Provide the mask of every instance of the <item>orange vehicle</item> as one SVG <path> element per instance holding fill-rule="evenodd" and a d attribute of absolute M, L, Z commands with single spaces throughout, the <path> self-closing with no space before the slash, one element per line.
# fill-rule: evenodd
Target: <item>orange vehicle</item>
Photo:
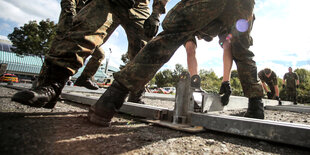
<path fill-rule="evenodd" d="M 19 81 L 18 77 L 17 76 L 13 74 L 6 73 L 0 76 L 0 82 L 13 82 L 18 83 Z"/>
<path fill-rule="evenodd" d="M 97 85 L 101 88 L 107 88 L 111 85 L 114 80 L 113 78 L 107 78 L 102 82 L 104 83 L 97 82 Z"/>

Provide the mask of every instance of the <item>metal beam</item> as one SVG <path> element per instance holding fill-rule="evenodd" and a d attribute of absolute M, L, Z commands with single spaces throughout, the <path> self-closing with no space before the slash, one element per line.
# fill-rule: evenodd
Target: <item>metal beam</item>
<path fill-rule="evenodd" d="M 306 113 L 310 113 L 310 107 L 308 106 L 302 106 L 293 105 L 289 106 L 265 106 L 265 109 L 270 110 L 277 110 L 284 111 L 299 112 Z"/>
<path fill-rule="evenodd" d="M 222 132 L 243 136 L 282 143 L 305 147 L 310 148 L 310 126 L 308 125 L 296 124 L 283 122 L 279 122 L 267 120 L 263 120 L 232 116 L 226 116 L 210 114 L 204 114 L 192 113 L 191 125 L 196 126 L 202 126 L 207 129 Z"/>
<path fill-rule="evenodd" d="M 172 115 L 172 111 L 166 108 L 162 108 L 149 105 L 140 104 L 128 102 L 125 102 L 119 111 L 120 112 L 128 114 L 135 116 L 151 119 L 168 119 L 168 117 Z M 63 93 L 62 92 L 61 97 L 66 99 L 72 101 L 79 103 L 89 105 L 94 105 L 99 98 L 100 97 L 89 97 L 73 94 L 67 93 Z"/>

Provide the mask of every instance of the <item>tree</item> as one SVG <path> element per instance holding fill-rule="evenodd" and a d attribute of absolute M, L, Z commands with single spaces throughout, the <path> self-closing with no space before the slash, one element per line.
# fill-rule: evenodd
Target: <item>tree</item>
<path fill-rule="evenodd" d="M 201 87 L 208 92 L 218 93 L 221 83 L 221 81 L 217 76 L 213 70 L 203 70 L 203 69 L 199 71 L 199 74 L 201 78 Z"/>
<path fill-rule="evenodd" d="M 129 61 L 128 54 L 128 52 L 124 53 L 126 54 L 122 54 L 121 59 L 123 61 L 124 65 L 120 65 L 119 69 L 122 70 Z"/>
<path fill-rule="evenodd" d="M 231 75 L 231 80 L 230 80 L 232 91 L 232 95 L 241 96 L 243 95 L 242 87 L 240 81 L 240 79 L 239 79 L 237 70 L 232 70 Z"/>
<path fill-rule="evenodd" d="M 172 71 L 168 69 L 158 72 L 155 76 L 156 84 L 158 87 L 164 87 L 173 86 L 171 82 L 172 80 Z"/>
<path fill-rule="evenodd" d="M 51 22 L 48 18 L 47 20 L 43 20 L 39 22 L 39 24 L 35 21 L 30 21 L 19 28 L 15 27 L 13 32 L 7 36 L 12 42 L 14 47 L 11 51 L 15 53 L 18 55 L 32 55 L 40 57 L 43 63 L 43 58 L 45 54 L 49 51 L 50 47 L 51 47 L 52 41 L 56 34 L 56 26 L 52 20 Z"/>
<path fill-rule="evenodd" d="M 177 86 L 177 84 L 179 81 L 180 76 L 182 73 L 183 72 L 187 70 L 185 69 L 184 68 L 181 64 L 177 64 L 176 63 L 175 68 L 172 74 L 171 85 L 173 86 Z"/>
<path fill-rule="evenodd" d="M 297 69 L 294 71 L 298 74 L 300 83 L 299 88 L 298 90 L 297 88 L 297 93 L 298 97 L 297 99 L 299 103 L 310 103 L 310 71 L 309 71 L 305 69 Z"/>

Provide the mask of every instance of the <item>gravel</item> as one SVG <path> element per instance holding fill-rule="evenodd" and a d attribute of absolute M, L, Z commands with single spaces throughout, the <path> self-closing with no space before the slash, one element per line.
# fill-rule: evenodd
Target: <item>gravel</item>
<path fill-rule="evenodd" d="M 134 118 L 127 115 L 117 114 L 112 121 L 112 127 L 108 128 L 103 128 L 89 123 L 87 119 L 88 106 L 76 104 L 66 101 L 58 102 L 55 109 L 34 108 L 13 102 L 9 98 L 18 91 L 0 86 L 0 149 L 0 154 L 110 154 L 167 154 L 171 155 L 184 154 L 286 154 L 290 155 L 299 154 L 304 155 L 310 152 L 304 148 L 257 140 L 218 132 L 210 131 L 194 134 L 187 133 L 140 122 Z M 309 124 L 310 120 L 307 113 L 298 113 L 266 110 L 266 119 L 278 121 L 282 121 L 294 123 Z M 173 102 L 169 101 L 144 99 L 146 103 L 173 109 Z M 227 111 L 218 113 L 225 115 L 242 115 L 245 111 L 245 109 L 237 111 Z"/>

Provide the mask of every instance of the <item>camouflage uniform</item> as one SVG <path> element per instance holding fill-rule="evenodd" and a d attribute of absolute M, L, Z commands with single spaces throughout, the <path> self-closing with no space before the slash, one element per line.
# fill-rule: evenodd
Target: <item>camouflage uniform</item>
<path fill-rule="evenodd" d="M 61 3 L 61 13 L 60 13 L 58 25 L 57 30 L 57 35 L 55 39 L 60 40 L 64 38 L 66 33 L 73 25 L 73 19 L 77 14 L 85 5 L 91 1 L 91 0 L 85 1 L 87 0 L 62 0 Z M 105 57 L 105 54 L 103 50 L 97 46 L 92 54 L 92 56 L 89 60 L 86 66 L 81 75 L 81 77 L 83 77 L 86 79 L 90 79 L 94 76 L 101 64 L 101 63 Z"/>
<path fill-rule="evenodd" d="M 260 70 L 262 71 L 258 72 L 258 76 L 261 81 L 261 82 L 265 82 L 268 86 L 271 92 L 271 93 L 273 97 L 275 93 L 275 89 L 274 86 L 279 84 L 276 83 L 278 83 L 277 80 L 277 75 L 272 71 L 270 76 L 269 78 L 265 75 L 265 71 L 264 70 Z"/>
<path fill-rule="evenodd" d="M 299 80 L 299 78 L 297 74 L 293 72 L 291 73 L 289 72 L 284 75 L 283 79 L 286 80 L 286 89 L 288 100 L 295 102 L 296 102 L 297 93 L 296 90 L 296 80 Z"/>
<path fill-rule="evenodd" d="M 146 37 L 144 34 L 143 24 L 150 14 L 148 6 L 150 0 L 136 0 L 134 8 L 128 9 L 111 3 L 110 0 L 93 0 L 81 10 L 73 20 L 73 26 L 64 38 L 55 40 L 50 51 L 46 56 L 46 60 L 52 63 L 52 64 L 66 68 L 73 74 L 75 74 L 79 68 L 83 65 L 85 58 L 92 54 L 94 49 L 106 42 L 115 29 L 120 25 L 125 29 L 129 43 L 128 44 L 128 51 L 129 59 L 132 59 L 147 42 L 150 38 Z M 153 2 L 153 10 L 163 14 L 165 2 L 158 0 Z"/>
<path fill-rule="evenodd" d="M 53 108 L 63 88 L 69 77 L 76 73 L 79 68 L 83 66 L 85 60 L 89 55 L 93 54 L 95 49 L 105 43 L 116 28 L 120 25 L 125 29 L 129 41 L 128 48 L 129 59 L 132 59 L 146 43 L 152 37 L 147 37 L 144 30 L 143 25 L 146 19 L 154 16 L 150 16 L 148 5 L 150 0 L 127 0 L 91 0 L 88 4 L 79 11 L 76 16 L 73 17 L 72 26 L 62 35 L 57 36 L 53 42 L 50 50 L 46 55 L 44 65 L 39 76 L 40 81 L 38 87 L 34 89 L 21 91 L 12 96 L 12 100 L 20 103 L 34 107 L 40 107 Z M 153 14 L 156 16 L 165 12 L 165 5 L 168 0 L 153 0 Z M 122 5 L 127 2 L 128 2 L 134 6 Z M 76 1 L 72 1 L 68 4 L 76 4 Z M 63 12 L 68 13 L 66 8 Z"/>
<path fill-rule="evenodd" d="M 130 90 L 134 91 L 144 86 L 155 74 L 172 56 L 177 49 L 189 39 L 194 36 L 198 36 L 203 38 L 207 35 L 214 35 L 208 30 L 213 29 L 215 34 L 231 34 L 232 38 L 230 38 L 233 58 L 237 65 L 238 72 L 245 96 L 250 98 L 261 97 L 263 96 L 262 86 L 258 83 L 256 63 L 253 59 L 254 55 L 249 49 L 252 44 L 252 38 L 249 36 L 254 18 L 253 17 L 254 0 L 183 0 L 176 5 L 167 15 L 162 24 L 164 31 L 146 45 L 133 61 L 126 65 L 124 69 L 114 74 L 115 79 L 124 85 Z M 248 29 L 244 32 L 239 32 L 236 28 L 236 23 L 238 19 L 245 19 L 248 23 Z M 216 28 L 212 25 L 219 25 L 213 23 L 220 23 L 220 29 Z"/>

